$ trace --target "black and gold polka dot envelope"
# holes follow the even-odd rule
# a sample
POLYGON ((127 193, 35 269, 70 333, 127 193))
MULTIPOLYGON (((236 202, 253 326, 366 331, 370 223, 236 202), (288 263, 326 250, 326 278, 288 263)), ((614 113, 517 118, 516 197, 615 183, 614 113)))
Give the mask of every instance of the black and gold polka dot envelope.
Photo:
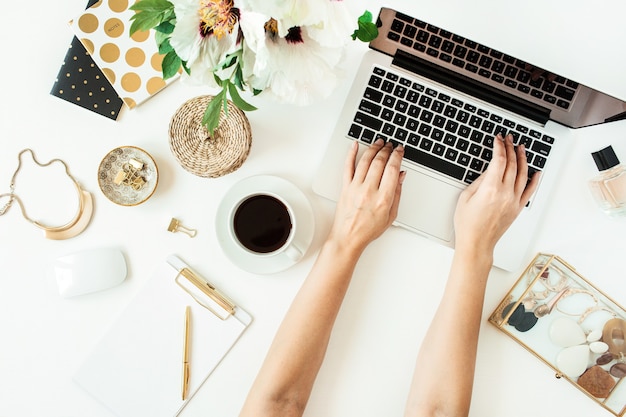
POLYGON ((153 31, 139 31, 130 36, 131 17, 136 13, 128 8, 134 3, 130 0, 100 0, 71 22, 71 26, 80 41, 107 78, 119 96, 128 107, 132 109, 155 94, 173 81, 176 77, 164 81, 161 66, 164 57, 159 54, 153 31))
POLYGON ((80 41, 74 37, 50 93, 55 96, 114 120, 117 119, 123 103, 110 83, 88 53, 80 41))

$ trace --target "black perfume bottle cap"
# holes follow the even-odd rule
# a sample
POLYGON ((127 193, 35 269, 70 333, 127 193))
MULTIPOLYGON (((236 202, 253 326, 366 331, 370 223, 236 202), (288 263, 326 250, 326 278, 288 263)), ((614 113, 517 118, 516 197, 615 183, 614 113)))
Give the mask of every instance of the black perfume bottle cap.
POLYGON ((611 168, 621 163, 620 162, 613 149, 610 145, 605 148, 599 151, 591 153, 593 158, 599 171, 603 171, 611 168))

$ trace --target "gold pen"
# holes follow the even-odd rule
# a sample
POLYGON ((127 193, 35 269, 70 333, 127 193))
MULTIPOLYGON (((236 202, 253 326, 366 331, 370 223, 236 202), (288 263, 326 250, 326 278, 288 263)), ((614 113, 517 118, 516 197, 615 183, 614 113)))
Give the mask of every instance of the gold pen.
POLYGON ((189 350, 190 342, 189 344, 190 330, 190 306, 186 306, 185 313, 184 329, 183 352, 182 384, 182 401, 186 400, 188 391, 189 379, 190 372, 189 363, 189 350))

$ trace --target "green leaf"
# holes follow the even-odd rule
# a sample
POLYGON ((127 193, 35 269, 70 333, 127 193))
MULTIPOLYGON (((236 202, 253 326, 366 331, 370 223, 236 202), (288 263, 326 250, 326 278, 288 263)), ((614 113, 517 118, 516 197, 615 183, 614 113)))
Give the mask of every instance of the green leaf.
POLYGON ((190 69, 187 65, 187 63, 186 61, 182 61, 182 66, 184 70, 187 74, 188 75, 192 74, 190 69))
POLYGON ((134 4, 129 7, 130 10, 139 11, 145 11, 157 13, 173 9, 174 5, 167 0, 140 0, 134 4))
POLYGON ((168 34, 168 35, 172 33, 175 27, 175 25, 169 21, 165 21, 160 24, 154 28, 158 33, 168 34))
POLYGON ((135 32, 140 31, 147 31, 160 24, 161 20, 160 16, 138 13, 131 17, 132 23, 130 29, 130 35, 132 36, 135 32))
POLYGON ((166 55, 172 51, 175 49, 171 46, 169 37, 167 37, 162 40, 158 39, 158 36, 156 40, 157 41, 159 54, 164 55, 166 55))
POLYGON ((163 23, 174 19, 175 15, 173 4, 166 0, 141 0, 129 7, 131 10, 138 11, 130 19, 132 22, 130 30, 131 35, 138 31, 146 31, 159 26, 163 23))
POLYGON ((234 83, 239 89, 243 91, 244 89, 244 84, 243 73, 241 65, 238 64, 235 71, 234 76, 234 83))
POLYGON ((370 42, 375 39, 378 35, 378 28, 374 22, 373 24, 373 18, 372 13, 366 10, 358 19, 358 29, 355 30, 351 36, 353 40, 359 39, 361 41, 366 42, 370 42))
POLYGON ((237 89, 236 85, 229 81, 228 84, 228 90, 230 94, 232 100, 235 105, 240 109, 244 111, 252 111, 257 109, 256 107, 243 100, 240 95, 237 89))
POLYGON ((206 108, 203 116, 202 123, 207 129, 210 135, 213 136, 215 129, 218 127, 219 123, 220 114, 222 109, 223 103, 226 98, 226 88, 223 88, 211 101, 206 108))
POLYGON ((371 12, 367 10, 365 10, 363 14, 358 18, 358 22, 369 23, 371 23, 373 20, 373 16, 371 12))
POLYGON ((221 79, 217 74, 213 73, 214 77, 215 80, 217 85, 221 87, 224 87, 224 80, 221 79))
POLYGON ((237 63, 241 57, 242 51, 241 49, 238 50, 232 53, 225 56, 224 60, 217 64, 216 69, 218 70, 222 70, 230 67, 237 63))
POLYGON ((176 75, 178 72, 182 64, 182 60, 178 56, 175 51, 172 50, 166 54, 163 60, 162 65, 163 78, 166 80, 176 75))

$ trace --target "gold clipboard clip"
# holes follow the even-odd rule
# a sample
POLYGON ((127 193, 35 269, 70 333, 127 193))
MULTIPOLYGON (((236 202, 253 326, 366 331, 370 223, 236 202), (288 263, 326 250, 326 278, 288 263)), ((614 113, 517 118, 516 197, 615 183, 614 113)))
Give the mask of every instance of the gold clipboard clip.
POLYGON ((174 281, 195 300, 199 304, 210 311, 216 316, 222 320, 226 320, 230 316, 235 314, 236 305, 227 297, 221 293, 216 288, 185 265, 176 256, 171 256, 167 261, 179 271, 174 281))

